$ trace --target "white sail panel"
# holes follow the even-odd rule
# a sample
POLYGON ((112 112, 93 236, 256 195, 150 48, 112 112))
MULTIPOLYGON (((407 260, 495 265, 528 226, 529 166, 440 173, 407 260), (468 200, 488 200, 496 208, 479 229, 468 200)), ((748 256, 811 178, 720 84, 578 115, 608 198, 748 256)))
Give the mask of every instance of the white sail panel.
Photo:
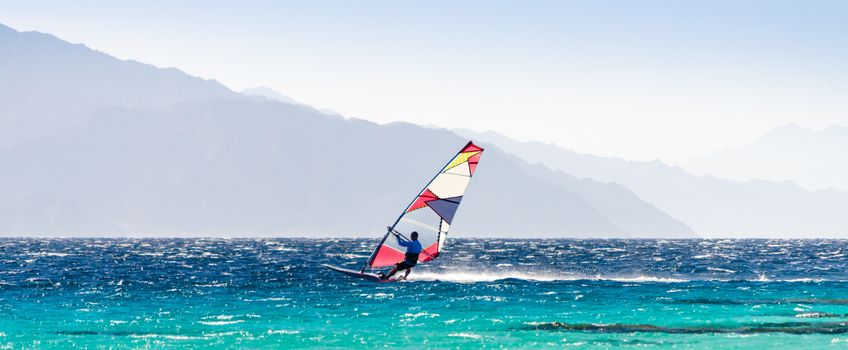
POLYGON ((453 174, 445 173, 437 176, 428 188, 431 191, 439 198, 448 198, 462 196, 470 180, 470 176, 459 175, 453 174))

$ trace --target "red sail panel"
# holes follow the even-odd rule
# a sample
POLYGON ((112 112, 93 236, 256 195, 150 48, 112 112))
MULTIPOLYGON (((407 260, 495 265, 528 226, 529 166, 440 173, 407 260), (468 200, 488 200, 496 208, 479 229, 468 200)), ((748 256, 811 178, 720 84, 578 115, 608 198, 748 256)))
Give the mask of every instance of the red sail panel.
POLYGON ((461 151, 461 153, 467 152, 482 151, 483 151, 483 149, 475 145, 471 142, 469 142, 461 151))
POLYGON ((430 261, 438 257, 439 253, 439 249, 438 242, 437 242, 424 249, 420 255, 419 253, 419 261, 421 262, 425 262, 430 261))
POLYGON ((373 268, 391 266, 403 260, 404 260, 405 256, 404 252, 399 251, 389 246, 384 244, 378 249, 371 264, 372 269, 373 268))
POLYGON ((423 193, 416 198, 415 202, 411 205, 407 211, 408 212, 414 211, 414 210, 422 208, 426 206, 428 201, 440 199, 427 188, 423 193))
POLYGON ((482 153, 478 153, 468 159, 468 163, 470 172, 473 175, 479 162, 480 157, 482 153))

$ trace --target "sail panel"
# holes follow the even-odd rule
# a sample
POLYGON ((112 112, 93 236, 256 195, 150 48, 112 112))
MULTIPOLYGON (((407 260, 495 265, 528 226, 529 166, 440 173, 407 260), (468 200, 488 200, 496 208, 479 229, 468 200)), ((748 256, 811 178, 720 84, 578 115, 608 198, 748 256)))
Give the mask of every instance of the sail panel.
MULTIPOLYGON (((448 229, 454 218, 462 198, 479 161, 483 149, 469 141, 436 175, 418 194, 404 210, 390 229, 399 232, 407 238, 411 232, 415 231, 419 233, 419 241, 424 249, 419 256, 419 263, 436 259, 444 245, 448 229)), ((373 253, 366 266, 370 268, 379 268, 393 265, 403 260, 406 248, 399 245, 395 237, 389 236, 391 231, 384 236, 382 241, 373 253)))
POLYGON ((462 197, 450 197, 452 198, 435 200, 427 202, 427 205, 441 217, 445 222, 451 223, 453 219, 455 213, 458 208, 461 198, 462 197))
MULTIPOLYGON (((442 173, 434 179, 434 181, 428 186, 428 190, 435 194, 438 198, 444 198, 460 196, 463 194, 470 180, 470 176, 459 175, 446 173, 442 173)), ((467 164, 460 165, 467 167, 467 164)))
POLYGON ((387 244, 382 244, 378 249, 374 257, 372 264, 378 266, 390 266, 404 259, 405 256, 404 251, 399 250, 399 248, 391 246, 387 244))

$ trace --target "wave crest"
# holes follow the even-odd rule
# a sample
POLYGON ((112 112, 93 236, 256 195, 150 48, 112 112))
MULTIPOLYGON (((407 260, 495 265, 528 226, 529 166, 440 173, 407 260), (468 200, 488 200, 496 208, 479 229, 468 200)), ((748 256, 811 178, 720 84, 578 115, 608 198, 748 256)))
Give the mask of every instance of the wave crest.
POLYGON ((513 279, 520 280, 542 282, 569 281, 581 281, 585 280, 596 281, 608 281, 628 283, 679 283, 688 282, 691 280, 676 278, 640 275, 628 276, 617 276, 562 274, 537 273, 513 271, 505 272, 413 272, 409 277, 409 281, 438 281, 464 283, 491 282, 513 279))
POLYGON ((750 278, 714 278, 699 276, 688 277, 674 276, 658 276, 641 274, 625 275, 600 275, 541 272, 511 271, 422 271, 413 271, 409 277, 409 281, 436 281, 466 283, 492 282, 511 279, 538 282, 577 281, 605 281, 625 283, 676 283, 699 282, 747 282, 770 283, 815 283, 838 282, 848 282, 848 280, 829 280, 821 278, 806 278, 770 279, 761 274, 750 278))

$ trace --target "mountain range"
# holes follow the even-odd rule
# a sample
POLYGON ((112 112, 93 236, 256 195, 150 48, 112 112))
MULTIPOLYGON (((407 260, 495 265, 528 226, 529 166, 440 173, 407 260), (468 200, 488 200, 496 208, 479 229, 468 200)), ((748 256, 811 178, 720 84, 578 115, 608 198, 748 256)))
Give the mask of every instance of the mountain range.
MULTIPOLYGON (((41 33, 16 31, 0 24, 0 74, 7 78, 0 80, 0 206, 0 235, 89 235, 192 236, 337 235, 378 236, 438 168, 467 141, 449 130, 399 123, 384 125, 328 114, 305 105, 237 93, 214 81, 193 77, 173 68, 163 69, 133 61, 118 60, 106 54, 41 33)), ((482 160, 451 231, 455 234, 514 237, 692 237, 692 228, 618 184, 578 178, 545 165, 533 165, 490 144, 482 160)))
POLYGON ((37 32, 19 32, 0 24, 0 89, 0 148, 6 148, 33 140, 49 138, 83 123, 95 110, 116 106, 155 109, 167 108, 176 103, 214 98, 234 98, 240 95, 217 82, 189 76, 176 69, 162 69, 138 62, 120 60, 82 45, 65 42, 51 35, 37 32))
POLYGON ((620 184, 631 190, 640 198, 655 205, 660 209, 690 226, 698 235, 728 237, 771 237, 778 236, 788 238, 823 237, 844 237, 848 230, 848 193, 832 189, 808 191, 790 182, 777 182, 761 180, 753 180, 742 182, 723 179, 709 175, 695 176, 678 167, 667 165, 660 161, 646 162, 582 154, 553 145, 539 142, 519 142, 493 132, 477 132, 461 129, 455 131, 459 134, 492 144, 531 163, 544 164, 554 169, 568 173, 579 178, 590 178, 596 181, 620 184))
POLYGON ((834 126, 818 131, 794 125, 788 125, 775 129, 748 145, 718 151, 678 164, 683 168, 695 174, 712 174, 719 177, 744 181, 755 179, 762 179, 782 182, 791 181, 804 188, 813 190, 831 188, 848 192, 848 127, 834 126))
POLYGON ((497 133, 424 127, 406 123, 378 124, 314 108, 267 88, 253 88, 238 93, 215 81, 192 77, 178 70, 124 60, 38 32, 20 32, 0 25, 0 141, 0 235, 49 235, 238 236, 297 235, 377 236, 435 171, 470 138, 488 148, 451 231, 461 235, 515 237, 691 237, 695 235, 745 237, 844 237, 848 223, 845 167, 838 157, 813 157, 809 155, 838 155, 845 151, 848 129, 835 127, 819 131, 790 126, 777 129, 748 146, 728 149, 672 167, 659 161, 641 162, 582 154, 555 145, 536 142, 517 142, 497 133))

